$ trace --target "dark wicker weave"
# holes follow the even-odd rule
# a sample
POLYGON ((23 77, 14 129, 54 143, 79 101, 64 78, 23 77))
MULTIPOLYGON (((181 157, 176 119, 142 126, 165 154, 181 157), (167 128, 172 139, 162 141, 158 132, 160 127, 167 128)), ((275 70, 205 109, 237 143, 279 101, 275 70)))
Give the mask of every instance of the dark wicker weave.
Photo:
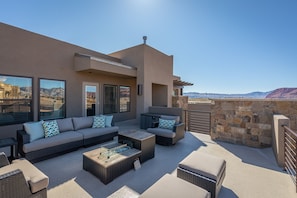
POLYGON ((215 198, 218 197, 218 194, 221 188, 225 175, 225 165, 224 168, 222 171, 218 181, 212 179, 204 176, 185 169, 180 167, 177 168, 177 177, 181 178, 187 181, 205 189, 211 193, 211 198, 215 198))
POLYGON ((116 163, 110 162, 105 163, 105 159, 98 159, 100 151, 97 149, 94 150, 83 154, 83 169, 90 172, 91 173, 97 177, 105 184, 109 183, 110 182, 115 178, 133 168, 133 162, 141 156, 141 151, 140 151, 136 149, 132 148, 126 151, 125 151, 120 154, 121 158, 121 160, 115 159, 116 163))
MULTIPOLYGON (((173 129, 172 132, 175 133, 175 137, 171 138, 170 137, 166 137, 158 135, 156 135, 156 143, 160 145, 164 145, 168 146, 170 145, 174 145, 180 140, 184 138, 185 132, 184 127, 184 123, 178 123, 180 124, 175 124, 173 129)), ((149 127, 147 130, 147 131, 151 133, 153 133, 150 129, 149 127)), ((157 124, 155 128, 159 126, 157 124)))
POLYGON ((25 198, 23 197, 30 198, 46 198, 47 196, 47 191, 48 190, 44 189, 36 193, 32 194, 29 187, 26 182, 25 178, 21 170, 17 169, 10 172, 8 172, 2 175, 0 175, 0 197, 19 198, 25 198))

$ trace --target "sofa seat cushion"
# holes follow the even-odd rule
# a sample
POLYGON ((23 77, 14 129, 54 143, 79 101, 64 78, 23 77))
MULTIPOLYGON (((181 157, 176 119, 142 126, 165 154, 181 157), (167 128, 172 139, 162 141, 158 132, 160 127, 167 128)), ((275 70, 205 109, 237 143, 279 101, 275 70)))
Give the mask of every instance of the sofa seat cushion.
POLYGON ((210 193, 203 189, 182 179, 176 177, 167 173, 162 177, 155 183, 140 195, 140 198, 164 197, 184 197, 191 198, 191 197, 195 198, 199 197, 200 198, 210 198, 210 193))
POLYGON ((82 134, 74 131, 70 131, 68 132, 61 133, 58 135, 54 136, 37 140, 30 143, 26 144, 23 145, 23 151, 26 153, 43 149, 60 145, 67 143, 83 140, 83 138, 82 134))
POLYGON ((115 126, 111 127, 99 128, 88 128, 82 129, 78 131, 77 132, 83 135, 83 138, 86 139, 99 136, 102 135, 108 134, 110 133, 117 132, 119 129, 119 127, 115 126))
POLYGON ((49 183, 49 179, 48 176, 47 176, 37 168, 35 166, 25 159, 17 159, 12 162, 12 164, 5 166, 0 169, 0 174, 2 174, 6 172, 9 172, 14 170, 19 169, 22 171, 24 176, 30 187, 32 193, 35 193, 43 189, 47 188, 49 183))
POLYGON ((150 133, 152 133, 158 136, 160 136, 170 138, 174 138, 176 135, 176 133, 171 130, 167 129, 159 128, 149 128, 146 130, 150 133))
POLYGON ((224 159, 208 154, 198 150, 199 151, 194 151, 183 160, 179 163, 179 167, 204 176, 212 179, 217 181, 221 175, 223 170, 225 170, 226 162, 224 159))

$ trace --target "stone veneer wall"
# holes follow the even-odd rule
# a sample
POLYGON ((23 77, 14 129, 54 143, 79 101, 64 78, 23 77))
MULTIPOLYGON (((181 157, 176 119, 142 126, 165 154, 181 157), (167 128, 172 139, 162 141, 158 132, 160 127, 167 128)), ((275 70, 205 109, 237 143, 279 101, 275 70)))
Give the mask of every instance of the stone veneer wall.
POLYGON ((211 138, 214 140, 220 140, 238 144, 242 144, 254 147, 263 147, 272 146, 273 114, 282 114, 289 118, 291 127, 293 130, 297 130, 297 100, 283 100, 261 99, 215 99, 211 109, 211 138))

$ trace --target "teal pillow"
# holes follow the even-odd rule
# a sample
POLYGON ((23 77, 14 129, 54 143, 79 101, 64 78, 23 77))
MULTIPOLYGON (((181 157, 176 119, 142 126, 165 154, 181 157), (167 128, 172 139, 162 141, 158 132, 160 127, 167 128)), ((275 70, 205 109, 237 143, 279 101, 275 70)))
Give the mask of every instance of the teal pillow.
POLYGON ((41 120, 40 122, 34 122, 24 123, 24 128, 26 132, 30 135, 30 142, 34 142, 32 141, 39 139, 44 138, 45 134, 44 135, 44 131, 41 120))
POLYGON ((104 128, 105 126, 105 116, 95 116, 94 115, 93 120, 94 118, 92 128, 104 128))
POLYGON ((48 121, 44 122, 43 120, 42 124, 44 131, 45 138, 54 136, 59 134, 60 133, 59 130, 58 125, 56 120, 52 120, 54 121, 48 121))
POLYGON ((159 122, 159 126, 157 127, 165 129, 173 130, 174 125, 176 121, 174 120, 172 120, 162 119, 160 117, 159 122))
POLYGON ((111 127, 112 125, 112 123, 113 115, 104 115, 105 119, 105 127, 111 127))

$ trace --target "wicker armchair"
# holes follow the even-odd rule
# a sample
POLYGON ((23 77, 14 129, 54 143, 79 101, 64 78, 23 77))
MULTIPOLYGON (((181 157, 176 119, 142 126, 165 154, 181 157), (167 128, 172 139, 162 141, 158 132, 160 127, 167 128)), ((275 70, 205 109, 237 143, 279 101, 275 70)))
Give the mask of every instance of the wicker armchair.
POLYGON ((47 197, 47 188, 49 181, 47 176, 45 175, 33 165, 29 161, 22 159, 14 160, 10 165, 5 154, 0 152, 0 197, 23 198, 23 197, 42 198, 47 197))

